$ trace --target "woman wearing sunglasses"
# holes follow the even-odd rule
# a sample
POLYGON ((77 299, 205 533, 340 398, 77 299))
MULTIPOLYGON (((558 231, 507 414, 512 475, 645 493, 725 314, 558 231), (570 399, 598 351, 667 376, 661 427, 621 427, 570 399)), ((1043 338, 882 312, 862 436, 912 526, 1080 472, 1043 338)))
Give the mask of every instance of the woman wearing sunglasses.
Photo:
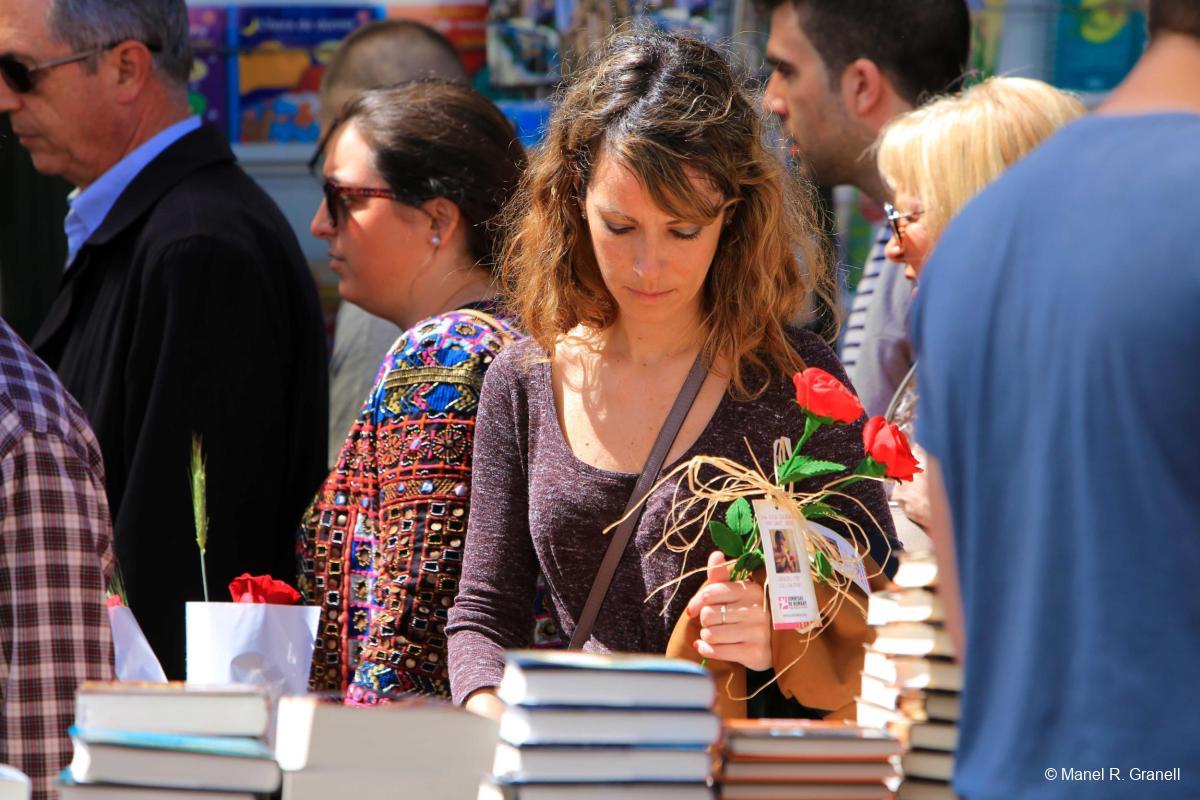
MULTIPOLYGON (((959 94, 935 101, 895 119, 881 132, 876 151, 881 173, 894 193, 896 205, 884 207, 893 232, 886 249, 887 258, 904 267, 906 277, 916 282, 929 255, 949 220, 976 194, 1063 125, 1082 115, 1086 109, 1077 98, 1038 80, 1010 77, 993 77, 959 94)), ((911 483, 897 484, 892 497, 911 521, 924 528, 928 521, 929 507, 925 473, 919 473, 911 483)), ((886 415, 912 437, 917 405, 914 367, 898 389, 886 415)))
POLYGON ((517 333, 493 302, 496 235, 490 224, 520 177, 526 158, 510 124, 491 102, 462 85, 432 80, 363 93, 348 104, 322 141, 324 199, 311 224, 313 234, 327 242, 341 297, 405 329, 389 353, 331 472, 303 520, 300 540, 301 586, 308 600, 323 607, 311 681, 314 689, 347 692, 350 701, 373 702, 401 693, 448 694, 443 623, 457 589, 468 511, 475 412, 485 370, 517 333))

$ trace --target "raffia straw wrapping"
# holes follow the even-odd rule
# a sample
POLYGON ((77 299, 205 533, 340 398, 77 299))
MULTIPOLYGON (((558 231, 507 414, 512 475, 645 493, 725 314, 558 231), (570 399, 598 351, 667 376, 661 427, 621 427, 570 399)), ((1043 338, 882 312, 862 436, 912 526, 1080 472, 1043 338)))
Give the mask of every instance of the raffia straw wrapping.
MULTIPOLYGON (((730 459, 718 457, 697 456, 672 470, 651 488, 646 498, 668 482, 675 482, 673 508, 665 521, 662 537, 646 556, 652 555, 661 547, 678 554, 687 553, 699 545, 707 534, 707 525, 719 508, 741 497, 749 501, 761 498, 768 499, 782 509, 789 510, 800 523, 800 528, 810 554, 823 553, 833 569, 825 582, 831 589, 830 599, 820 607, 820 621, 806 629, 793 631, 804 641, 800 655, 786 665, 775 669, 775 680, 802 659, 810 643, 841 610, 843 603, 850 602, 865 616, 867 610, 850 589, 855 583, 847 576, 855 573, 856 562, 843 558, 833 542, 814 530, 803 515, 803 507, 818 500, 825 502, 833 498, 842 498, 858 507, 878 528, 878 522, 868 508, 854 496, 831 487, 847 478, 846 474, 836 475, 814 493, 797 492, 777 485, 762 474, 761 467, 750 469, 730 459), (687 497, 680 497, 686 484, 687 497)), ((826 518, 842 522, 850 532, 852 544, 862 552, 869 552, 867 534, 857 521, 834 512, 826 518)), ((645 600, 663 591, 671 591, 663 612, 675 598, 683 581, 707 570, 707 566, 687 571, 682 565, 678 577, 655 588, 645 600)), ((774 457, 778 465, 791 450, 790 442, 782 439, 776 442, 774 457)), ((604 530, 607 535, 629 515, 637 512, 645 498, 604 530)), ((866 574, 868 581, 882 574, 882 568, 866 574)), ((745 701, 767 687, 769 682, 748 697, 732 699, 745 701)), ((866 476, 855 476, 865 480, 881 480, 866 476)), ((761 542, 755 541, 752 545, 761 548, 761 542)))

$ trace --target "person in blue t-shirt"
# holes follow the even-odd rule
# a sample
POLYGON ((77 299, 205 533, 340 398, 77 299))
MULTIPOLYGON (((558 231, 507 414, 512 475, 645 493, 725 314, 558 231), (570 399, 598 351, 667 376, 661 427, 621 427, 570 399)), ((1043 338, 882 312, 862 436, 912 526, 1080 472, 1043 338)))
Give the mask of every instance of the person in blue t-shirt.
POLYGON ((1150 0, 1151 46, 1129 76, 1094 116, 1068 126, 974 199, 948 227, 923 271, 914 314, 921 402, 916 436, 929 453, 932 523, 949 626, 966 664, 955 789, 967 798, 1200 797, 1200 745, 1192 698, 1200 641, 1200 497, 1193 474, 1200 442, 1192 417, 1200 407, 1200 282, 1196 192, 1200 182, 1200 5, 1193 0, 1150 0))

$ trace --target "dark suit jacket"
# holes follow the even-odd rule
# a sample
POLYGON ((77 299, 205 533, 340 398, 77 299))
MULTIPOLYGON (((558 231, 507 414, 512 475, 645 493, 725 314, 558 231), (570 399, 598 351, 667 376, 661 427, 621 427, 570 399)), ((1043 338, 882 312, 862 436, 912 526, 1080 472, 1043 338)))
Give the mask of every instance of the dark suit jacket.
POLYGON ((133 180, 64 276, 61 290, 33 343, 37 353, 54 369, 85 410, 102 446, 117 553, 133 610, 169 677, 184 677, 184 601, 203 599, 189 483, 191 433, 201 434, 207 460, 210 531, 207 556, 208 588, 212 600, 229 601, 228 581, 244 571, 295 580, 295 535, 300 517, 326 472, 327 380, 323 327, 315 287, 291 229, 270 198, 239 168, 219 131, 206 125, 171 145, 133 180))

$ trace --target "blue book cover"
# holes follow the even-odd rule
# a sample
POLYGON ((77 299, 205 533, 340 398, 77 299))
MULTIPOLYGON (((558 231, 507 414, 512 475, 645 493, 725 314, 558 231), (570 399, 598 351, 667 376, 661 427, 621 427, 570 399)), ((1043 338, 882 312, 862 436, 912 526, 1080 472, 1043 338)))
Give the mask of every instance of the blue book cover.
POLYGON ((155 750, 165 750, 198 754, 274 761, 274 753, 267 745, 256 739, 233 737, 219 737, 185 736, 104 729, 83 729, 72 726, 69 730, 70 737, 90 745, 103 745, 155 750))
POLYGON ((230 99, 234 141, 249 142, 305 143, 318 141, 320 127, 318 90, 326 64, 342 40, 355 29, 381 16, 377 6, 331 6, 241 6, 230 17, 230 39, 237 54, 235 86, 230 99))
POLYGON ((1056 16, 1053 83, 1062 88, 1085 91, 1106 91, 1112 89, 1124 78, 1144 50, 1146 39, 1146 19, 1133 0, 1116 0, 1102 5, 1081 0, 1066 0, 1063 11, 1056 16))
POLYGON ((229 137, 229 93, 228 67, 229 55, 226 41, 228 25, 226 9, 221 7, 189 6, 188 11, 190 40, 193 52, 193 62, 188 85, 188 98, 191 111, 204 121, 220 128, 225 135, 229 137))

